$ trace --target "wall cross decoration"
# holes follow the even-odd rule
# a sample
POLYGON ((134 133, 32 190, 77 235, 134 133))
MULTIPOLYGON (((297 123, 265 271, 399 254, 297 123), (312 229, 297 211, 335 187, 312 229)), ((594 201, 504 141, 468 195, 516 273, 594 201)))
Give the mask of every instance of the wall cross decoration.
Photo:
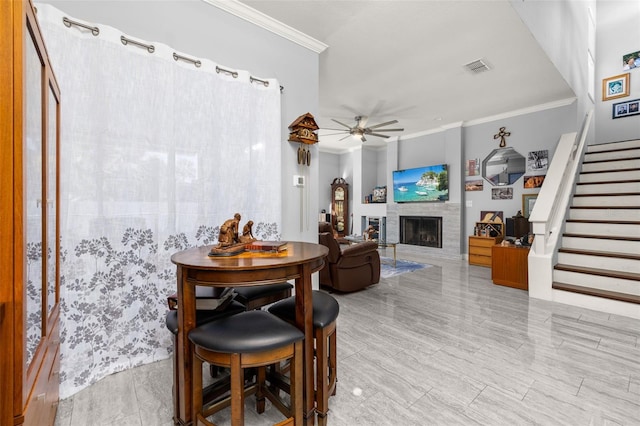
POLYGON ((500 138, 500 143, 499 147, 506 147, 506 140, 505 138, 511 135, 511 133, 505 131, 506 127, 501 127, 498 133, 493 136, 494 140, 500 138))

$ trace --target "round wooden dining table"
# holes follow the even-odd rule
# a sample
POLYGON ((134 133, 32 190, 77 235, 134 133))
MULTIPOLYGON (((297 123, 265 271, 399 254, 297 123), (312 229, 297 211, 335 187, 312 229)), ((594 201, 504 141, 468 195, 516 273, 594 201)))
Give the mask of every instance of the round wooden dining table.
POLYGON ((288 241, 286 250, 276 253, 261 253, 245 252, 234 256, 222 257, 210 257, 209 253, 212 246, 205 246, 188 249, 172 255, 171 260, 177 267, 178 319, 178 332, 175 351, 178 369, 174 373, 176 377, 178 401, 174 401, 174 418, 180 425, 191 425, 193 420, 191 410, 193 396, 191 362, 193 347, 188 337, 189 331, 195 327, 196 286, 221 287, 232 287, 275 284, 295 279, 296 325, 305 334, 304 353, 304 416, 306 425, 313 425, 315 421, 314 394, 314 363, 312 309, 312 274, 322 268, 329 249, 314 243, 288 241))

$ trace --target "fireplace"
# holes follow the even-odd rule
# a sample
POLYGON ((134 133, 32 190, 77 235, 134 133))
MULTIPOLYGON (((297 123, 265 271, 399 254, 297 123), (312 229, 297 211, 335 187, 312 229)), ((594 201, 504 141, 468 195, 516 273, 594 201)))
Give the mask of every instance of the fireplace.
POLYGON ((442 217, 424 216, 400 216, 400 243, 405 244, 437 248, 442 248, 442 217))

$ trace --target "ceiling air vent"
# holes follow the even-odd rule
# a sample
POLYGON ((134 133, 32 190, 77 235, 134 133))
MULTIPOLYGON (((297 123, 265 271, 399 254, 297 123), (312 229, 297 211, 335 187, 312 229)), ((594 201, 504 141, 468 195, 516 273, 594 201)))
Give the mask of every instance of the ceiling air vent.
POLYGON ((474 61, 463 66, 467 69, 467 70, 474 74, 478 74, 491 69, 490 68, 486 62, 482 59, 481 59, 474 61))

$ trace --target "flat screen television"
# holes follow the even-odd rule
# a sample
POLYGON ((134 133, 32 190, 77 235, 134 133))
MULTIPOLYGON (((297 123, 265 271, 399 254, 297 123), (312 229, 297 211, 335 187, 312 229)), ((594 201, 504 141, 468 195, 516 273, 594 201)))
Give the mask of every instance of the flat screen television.
POLYGON ((398 203, 421 202, 442 202, 450 200, 449 199, 448 169, 446 164, 440 164, 415 168, 393 171, 393 187, 394 201, 398 203))

